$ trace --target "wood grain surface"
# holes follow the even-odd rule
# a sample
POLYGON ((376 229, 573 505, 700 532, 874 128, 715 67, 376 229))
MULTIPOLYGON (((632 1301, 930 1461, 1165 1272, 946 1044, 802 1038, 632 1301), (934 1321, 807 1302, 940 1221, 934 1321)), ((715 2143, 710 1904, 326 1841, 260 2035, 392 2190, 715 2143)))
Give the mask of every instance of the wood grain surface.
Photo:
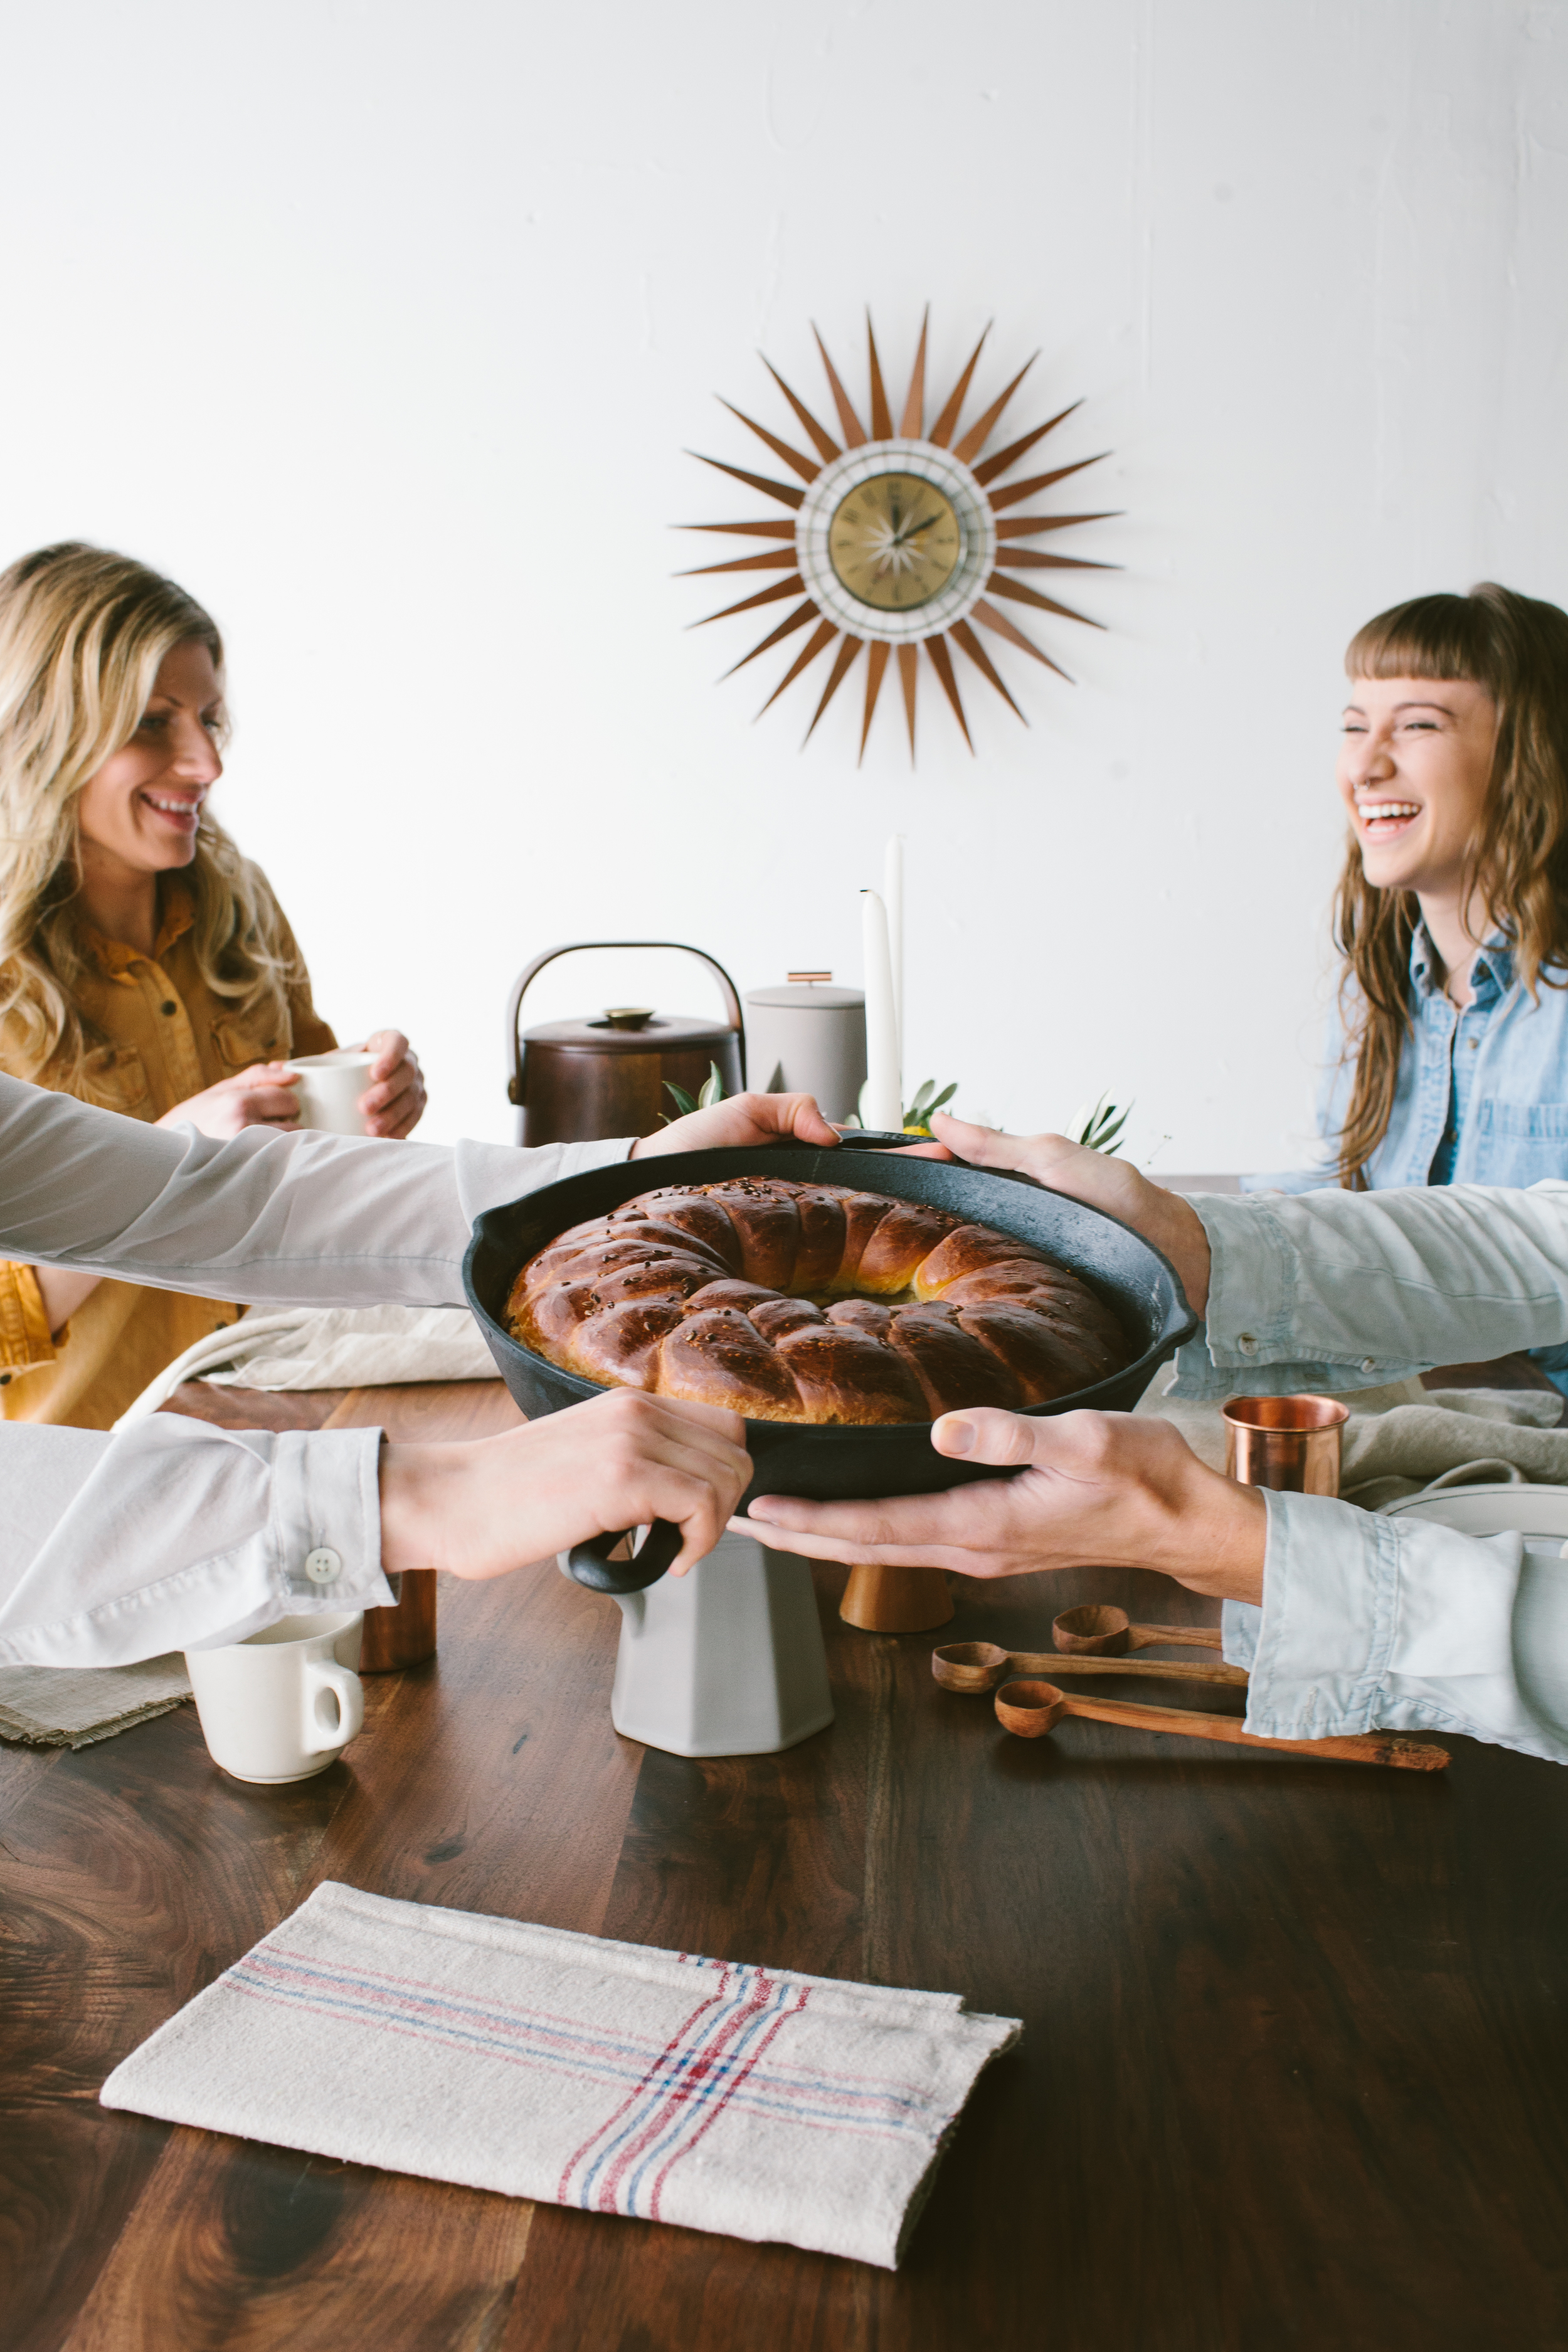
MULTIPOLYGON (((243 1789, 211 1766, 189 1706, 79 1752, 0 1749, 0 2314, 5 2352, 923 2352, 973 2345, 1011 2352, 1542 2351, 1568 2346, 1568 1773, 1459 1739, 1446 1775, 1378 1774, 1077 1723, 1030 1744, 1000 1732, 988 1698, 945 1695, 930 1675, 931 1636, 865 1635, 838 1622, 842 1570, 819 1573, 837 1722, 784 1756, 695 1763, 620 1741, 607 1719, 618 1613, 546 1567, 482 1587, 443 1581, 437 1659, 367 1685, 367 1727, 339 1765, 290 1790, 243 1789), (525 2204, 103 2112, 95 2098, 109 2068, 327 1877, 398 1895, 820 1972, 952 1990, 1026 2021, 1023 2044, 981 2080, 900 2273, 678 2230, 525 2204)), ((956 1582, 952 1638, 1041 1649, 1061 1607, 1113 1601, 1142 1620, 1202 1621, 1205 1606, 1152 1574, 1089 1570, 989 1587, 956 1582)), ((479 1385, 331 1399, 332 1417, 425 1435, 482 1433, 511 1410, 479 1385)), ((258 1423, 273 1402, 226 1392, 225 1408, 258 1423)), ((1200 1688, 1194 1705, 1239 1712, 1240 1696, 1200 1688)))

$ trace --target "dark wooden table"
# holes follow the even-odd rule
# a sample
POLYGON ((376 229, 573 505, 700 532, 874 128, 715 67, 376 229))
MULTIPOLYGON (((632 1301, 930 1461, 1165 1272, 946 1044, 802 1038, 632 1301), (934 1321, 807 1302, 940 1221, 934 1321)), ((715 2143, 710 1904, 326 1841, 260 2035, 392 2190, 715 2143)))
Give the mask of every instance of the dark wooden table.
MULTIPOLYGON (((0 1750, 4 2085, 0 2333, 7 2352, 923 2352, 972 2345, 1008 2352, 1542 2352, 1568 2345, 1568 1773, 1459 1740, 1448 1773, 1430 1778, 1202 1748, 1075 1722, 1037 1746, 1001 1734, 987 1702, 944 1696, 929 1675, 930 1636, 865 1636, 837 1622, 841 1570, 820 1575, 837 1723, 783 1757, 694 1763, 621 1742, 607 1712, 618 1614, 546 1567, 483 1587, 443 1583, 438 1660, 369 1684, 365 1733, 325 1776, 288 1791, 241 1788, 211 1766, 189 1706, 81 1752, 0 1750), (475 2193, 104 2112, 95 2100, 109 2068, 328 1877, 400 1896, 852 1978, 960 1990, 977 2006, 1026 2018, 1023 2045, 981 2080, 900 2273, 475 2193)), ((1204 1606, 1153 1575, 1104 1571, 963 1589, 951 1634, 1041 1647, 1055 1610, 1089 1597, 1191 1620, 1204 1606)), ((401 1433, 468 1434, 512 1417, 498 1390, 476 1388, 200 1402, 225 1418, 381 1421, 401 1433)))

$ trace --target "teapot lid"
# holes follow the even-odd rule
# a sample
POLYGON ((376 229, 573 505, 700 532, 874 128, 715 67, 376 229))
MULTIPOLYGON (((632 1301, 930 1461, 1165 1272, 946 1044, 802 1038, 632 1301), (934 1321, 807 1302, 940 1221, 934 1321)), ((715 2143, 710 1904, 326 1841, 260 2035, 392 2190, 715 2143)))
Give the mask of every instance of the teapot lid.
POLYGON ((648 1054, 665 1051, 722 1047, 735 1038, 737 1032, 726 1023, 649 1012, 646 1007, 615 1007, 592 1016, 542 1024, 523 1033, 523 1043, 529 1047, 564 1049, 587 1054, 648 1054))

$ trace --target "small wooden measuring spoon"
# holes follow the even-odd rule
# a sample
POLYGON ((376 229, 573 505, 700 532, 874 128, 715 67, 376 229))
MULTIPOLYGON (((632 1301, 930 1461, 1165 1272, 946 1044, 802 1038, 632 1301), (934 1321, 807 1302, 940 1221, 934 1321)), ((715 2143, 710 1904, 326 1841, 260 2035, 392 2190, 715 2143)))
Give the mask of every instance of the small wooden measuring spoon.
POLYGON ((1116 1656, 1152 1645, 1163 1643, 1213 1649, 1220 1649, 1223 1636, 1218 1628, 1132 1624, 1125 1612, 1115 1606, 1089 1604, 1065 1612, 1053 1620, 1053 1639, 1057 1651, 1068 1654, 1116 1656))
POLYGON ((1384 1733, 1301 1740, 1247 1734, 1235 1718, 1125 1702, 1075 1696, 1045 1681, 1023 1678, 1002 1686, 994 1700, 996 1717, 1007 1730, 1030 1739, 1047 1735, 1063 1717, 1075 1717, 1194 1738, 1255 1748, 1284 1750, 1307 1758, 1381 1765, 1426 1771, 1445 1769, 1450 1759, 1447 1750, 1384 1733))
POLYGON ((967 1694, 985 1694, 1013 1676, 1048 1674, 1079 1676, 1131 1675, 1247 1687, 1248 1677, 1246 1670, 1217 1660, 1212 1663, 1139 1662, 1110 1657, 1066 1658, 1053 1654, 1013 1653, 989 1642, 944 1644, 932 1651, 932 1675, 944 1689, 967 1694))

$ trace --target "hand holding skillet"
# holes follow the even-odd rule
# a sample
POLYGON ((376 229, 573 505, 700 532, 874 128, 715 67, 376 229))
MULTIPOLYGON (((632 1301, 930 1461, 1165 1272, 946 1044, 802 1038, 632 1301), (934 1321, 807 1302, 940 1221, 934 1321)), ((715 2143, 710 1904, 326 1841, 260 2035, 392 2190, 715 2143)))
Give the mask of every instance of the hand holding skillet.
MULTIPOLYGON (((381 1455, 382 1556, 386 1570, 435 1566, 466 1578, 487 1579, 589 1541, 604 1527, 660 1522, 668 1530, 668 1549, 659 1565, 682 1572, 712 1549, 753 1473, 740 1417, 718 1408, 622 1389, 496 1436, 468 1443, 385 1445, 381 1455)), ((639 1560, 616 1567, 624 1576, 642 1569, 639 1560)), ((609 1590, 640 1589, 624 1581, 609 1590)))

